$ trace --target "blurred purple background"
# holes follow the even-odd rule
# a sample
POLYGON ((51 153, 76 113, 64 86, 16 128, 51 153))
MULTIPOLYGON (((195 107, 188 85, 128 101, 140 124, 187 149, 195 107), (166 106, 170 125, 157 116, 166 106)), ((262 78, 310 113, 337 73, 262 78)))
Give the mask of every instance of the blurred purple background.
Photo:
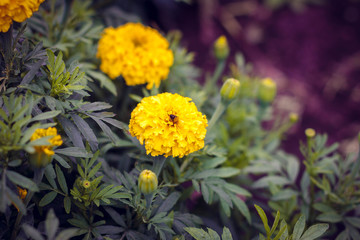
POLYGON ((314 4, 300 0, 291 0, 286 4, 276 7, 270 7, 268 3, 284 2, 277 0, 260 1, 250 0, 246 1, 214 0, 195 0, 190 4, 168 0, 153 0, 151 11, 149 15, 150 23, 158 26, 166 31, 177 29, 182 30, 184 44, 191 51, 196 53, 195 64, 203 69, 212 70, 216 64, 211 51, 213 43, 217 37, 223 34, 227 37, 232 51, 231 62, 236 52, 242 52, 248 62, 253 64, 255 74, 264 77, 272 77, 278 84, 280 93, 275 102, 276 107, 281 110, 298 112, 301 117, 299 123, 290 132, 284 144, 285 149, 298 155, 298 147, 299 139, 304 139, 304 129, 311 127, 322 133, 328 133, 331 141, 342 141, 341 149, 345 152, 357 150, 356 137, 360 129, 360 84, 358 80, 360 76, 360 1, 352 0, 322 1, 318 4, 314 4))

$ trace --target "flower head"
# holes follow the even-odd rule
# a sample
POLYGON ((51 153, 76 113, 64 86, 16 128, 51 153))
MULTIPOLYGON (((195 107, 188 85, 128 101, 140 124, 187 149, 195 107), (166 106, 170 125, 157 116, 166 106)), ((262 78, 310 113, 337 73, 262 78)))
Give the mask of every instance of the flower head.
POLYGON ((229 48, 228 43, 226 37, 223 35, 222 35, 215 41, 214 45, 214 49, 215 55, 218 60, 223 60, 228 57, 230 49, 229 51, 229 48))
POLYGON ((155 173, 149 170, 143 170, 140 174, 138 180, 138 186, 141 192, 145 194, 149 194, 153 192, 157 189, 158 185, 158 181, 157 177, 155 173))
POLYGON ((153 156, 163 155, 167 157, 171 155, 175 157, 181 157, 198 150, 204 147, 204 139, 206 134, 207 120, 205 115, 198 111, 191 98, 183 97, 177 94, 165 93, 143 98, 142 100, 132 112, 129 126, 131 135, 137 137, 141 144, 145 144, 146 151, 153 156))
POLYGON ((270 78, 264 78, 260 83, 258 94, 259 100, 264 103, 269 103, 273 101, 276 95, 277 89, 276 83, 270 78))
POLYGON ((35 151, 38 153, 44 153, 49 156, 50 156, 54 155, 54 151, 52 149, 53 147, 62 145, 63 142, 60 135, 57 134, 57 129, 53 127, 50 127, 46 129, 36 129, 36 130, 33 134, 30 139, 30 141, 32 141, 48 136, 53 136, 53 137, 49 139, 50 145, 42 146, 35 146, 35 151))
POLYGON ((234 99, 239 92, 240 90, 240 81, 237 80, 233 78, 230 78, 226 80, 221 89, 220 92, 221 97, 225 100, 230 100, 234 99))
POLYGON ((20 22, 22 22, 31 17, 33 13, 34 12, 38 10, 39 6, 44 0, 0 0, 0 32, 7 32, 9 29, 13 21, 20 22))
POLYGON ((147 84, 146 88, 150 89, 154 86, 159 87, 161 81, 167 78, 170 68, 173 64, 173 54, 169 47, 168 41, 156 30, 138 23, 128 23, 117 28, 110 27, 105 29, 99 42, 97 56, 101 61, 100 69, 107 74, 113 79, 122 75, 127 85, 132 85, 147 84))
POLYGON ((311 128, 307 128, 305 131, 305 135, 309 138, 311 138, 315 137, 316 133, 316 131, 315 130, 311 128))

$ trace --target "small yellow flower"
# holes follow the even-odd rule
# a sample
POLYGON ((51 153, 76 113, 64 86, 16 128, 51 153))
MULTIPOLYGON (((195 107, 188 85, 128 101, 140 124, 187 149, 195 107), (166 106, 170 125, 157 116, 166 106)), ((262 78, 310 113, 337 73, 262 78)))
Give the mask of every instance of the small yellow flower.
POLYGON ((237 80, 233 78, 230 78, 226 80, 221 89, 220 92, 221 97, 226 100, 230 100, 234 99, 239 92, 240 90, 240 81, 237 80))
POLYGON ((0 0, 0 32, 7 32, 9 29, 13 21, 20 22, 22 22, 31 17, 33 13, 34 12, 38 10, 39 6, 44 0, 0 0))
POLYGON ((313 138, 316 134, 316 131, 315 130, 311 128, 307 128, 305 131, 305 135, 309 138, 313 138))
POLYGON ((205 115, 198 111, 191 98, 183 97, 177 94, 165 93, 154 96, 143 98, 131 114, 129 128, 131 135, 137 137, 141 144, 145 144, 146 151, 153 156, 163 155, 167 157, 172 155, 174 157, 187 155, 204 147, 204 139, 206 134, 207 120, 205 115))
POLYGON ((272 102, 276 95, 277 89, 276 83, 270 78, 264 78, 260 83, 258 94, 259 100, 264 103, 268 103, 272 102))
POLYGON ((57 129, 53 127, 49 127, 51 128, 43 129, 36 129, 36 130, 33 134, 30 139, 30 141, 34 141, 43 137, 49 136, 53 136, 53 137, 49 139, 50 145, 40 146, 35 146, 35 153, 31 155, 30 159, 32 164, 37 167, 43 167, 50 163, 51 159, 51 156, 54 155, 53 147, 60 146, 63 142, 60 135, 57 134, 57 129))
MULTIPOLYGON (((23 190, 21 187, 17 186, 18 194, 21 200, 24 200, 26 198, 27 194, 27 190, 24 188, 23 190)), ((19 208, 13 203, 12 204, 14 205, 18 212, 19 212, 19 208)))
POLYGON ((82 182, 82 186, 86 189, 90 187, 91 186, 91 182, 87 180, 85 180, 82 182))
POLYGON ((156 174, 150 170, 143 170, 140 174, 138 180, 138 187, 143 194, 149 194, 153 192, 157 189, 158 185, 158 180, 156 174))
POLYGON ((223 35, 222 35, 215 41, 214 45, 214 49, 215 55, 217 59, 222 60, 228 57, 230 49, 229 51, 229 48, 228 43, 226 37, 223 35))
POLYGON ((168 41, 156 30, 138 23, 128 23, 117 28, 110 27, 105 29, 99 42, 97 56, 101 61, 100 69, 112 79, 119 77, 121 75, 124 79, 127 85, 134 85, 147 84, 147 89, 150 89, 154 86, 159 87, 161 81, 167 78, 170 68, 173 64, 174 58, 172 51, 170 50, 168 41))

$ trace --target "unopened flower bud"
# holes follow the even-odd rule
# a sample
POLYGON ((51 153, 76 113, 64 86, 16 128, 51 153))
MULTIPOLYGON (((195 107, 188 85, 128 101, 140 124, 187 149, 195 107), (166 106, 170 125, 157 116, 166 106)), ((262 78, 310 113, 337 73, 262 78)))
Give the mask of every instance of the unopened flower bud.
POLYGON ((82 181, 82 186, 86 189, 90 187, 91 186, 91 182, 87 180, 83 180, 85 181, 82 181))
POLYGON ((215 55, 218 60, 223 60, 227 58, 229 54, 230 51, 229 48, 226 37, 223 35, 222 35, 215 41, 214 45, 214 49, 215 55))
POLYGON ((230 78, 226 80, 221 89, 220 92, 221 97, 225 100, 230 100, 234 99, 239 92, 240 88, 240 82, 237 80, 233 78, 230 78))
POLYGON ((138 186, 140 190, 143 194, 149 194, 153 192, 157 189, 158 185, 158 181, 157 177, 155 173, 149 170, 143 170, 140 174, 138 180, 138 186))
POLYGON ((296 123, 298 121, 298 117, 299 118, 297 113, 290 113, 289 115, 289 119, 291 123, 296 123))
POLYGON ((258 91, 258 97, 261 102, 266 103, 271 103, 274 99, 276 95, 277 89, 276 83, 270 78, 266 78, 261 81, 258 91))
POLYGON ((309 138, 313 138, 316 134, 316 131, 315 130, 311 128, 307 128, 305 131, 305 135, 309 138))

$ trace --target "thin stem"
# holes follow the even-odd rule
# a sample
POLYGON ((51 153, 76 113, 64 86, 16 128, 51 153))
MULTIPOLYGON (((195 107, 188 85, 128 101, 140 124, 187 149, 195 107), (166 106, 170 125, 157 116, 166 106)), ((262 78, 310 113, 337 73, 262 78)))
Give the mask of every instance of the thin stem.
POLYGON ((207 129, 207 131, 211 131, 210 130, 218 120, 224 112, 226 108, 226 106, 221 100, 218 104, 216 109, 209 122, 207 129))
POLYGON ((216 68, 212 77, 206 84, 205 87, 206 92, 212 92, 212 89, 214 89, 218 80, 223 72, 225 67, 226 60, 220 60, 217 64, 216 68))

